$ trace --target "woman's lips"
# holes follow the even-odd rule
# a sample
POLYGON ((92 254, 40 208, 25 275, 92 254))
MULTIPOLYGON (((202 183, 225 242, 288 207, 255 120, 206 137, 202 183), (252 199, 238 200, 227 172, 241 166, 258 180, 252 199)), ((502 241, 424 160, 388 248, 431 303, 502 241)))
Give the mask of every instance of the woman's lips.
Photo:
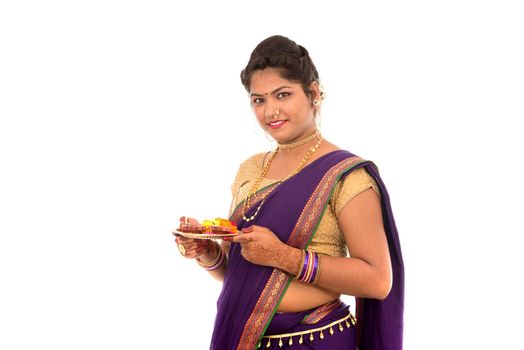
POLYGON ((286 124, 287 122, 287 120, 279 120, 275 121, 272 121, 268 123, 268 126, 272 129, 276 129, 280 128, 286 124))

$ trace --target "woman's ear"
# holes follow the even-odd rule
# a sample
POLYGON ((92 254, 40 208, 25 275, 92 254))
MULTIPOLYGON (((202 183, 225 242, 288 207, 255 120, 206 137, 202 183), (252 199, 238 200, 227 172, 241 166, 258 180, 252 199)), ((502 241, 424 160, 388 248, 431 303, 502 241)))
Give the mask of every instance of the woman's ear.
POLYGON ((311 101, 318 100, 320 101, 322 98, 320 86, 317 82, 314 81, 310 84, 309 89, 310 87, 309 91, 311 91, 311 101))

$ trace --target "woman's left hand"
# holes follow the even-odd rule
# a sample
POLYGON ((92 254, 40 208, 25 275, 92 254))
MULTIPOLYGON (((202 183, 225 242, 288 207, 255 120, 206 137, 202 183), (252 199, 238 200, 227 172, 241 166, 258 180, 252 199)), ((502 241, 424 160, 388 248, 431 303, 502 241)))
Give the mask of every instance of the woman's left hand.
POLYGON ((241 255, 250 262, 258 265, 271 266, 287 270, 290 263, 289 258, 293 263, 294 250, 301 254, 299 250, 283 243, 269 228, 253 225, 241 230, 241 234, 234 237, 228 237, 223 239, 232 242, 240 243, 241 247, 241 255))

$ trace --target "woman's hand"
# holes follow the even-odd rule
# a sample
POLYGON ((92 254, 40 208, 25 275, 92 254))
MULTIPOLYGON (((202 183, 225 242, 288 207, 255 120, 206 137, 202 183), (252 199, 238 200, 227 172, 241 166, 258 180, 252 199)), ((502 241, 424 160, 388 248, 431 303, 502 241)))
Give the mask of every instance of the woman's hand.
POLYGON ((285 244, 268 228, 255 225, 241 229, 241 234, 233 237, 225 237, 224 240, 232 242, 240 243, 241 247, 241 255, 247 260, 252 263, 260 265, 276 267, 293 274, 297 272, 300 264, 301 256, 301 251, 285 244))
POLYGON ((184 257, 192 259, 202 257, 208 253, 210 249, 211 244, 211 240, 205 240, 188 238, 179 236, 180 237, 176 237, 176 241, 180 252, 184 257))
MULTIPOLYGON (((209 253, 211 249, 212 244, 212 240, 193 239, 180 236, 179 237, 176 233, 172 233, 176 236, 176 242, 178 246, 180 252, 184 257, 192 259, 197 258, 203 257, 209 253)), ((196 225, 200 223, 195 219, 184 216, 180 218, 180 224, 187 224, 187 223, 196 225)))

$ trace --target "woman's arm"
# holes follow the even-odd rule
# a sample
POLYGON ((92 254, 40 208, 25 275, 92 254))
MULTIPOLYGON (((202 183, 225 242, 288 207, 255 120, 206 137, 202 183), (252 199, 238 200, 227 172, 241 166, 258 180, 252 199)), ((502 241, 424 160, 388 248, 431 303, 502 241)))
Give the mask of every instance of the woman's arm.
POLYGON ((379 195, 371 188, 364 191, 355 197, 341 209, 338 217, 339 225, 345 237, 350 254, 350 258, 336 258, 322 255, 320 258, 321 272, 318 282, 319 286, 338 293, 378 299, 386 298, 391 288, 392 278, 392 271, 386 235, 384 229, 379 195))

